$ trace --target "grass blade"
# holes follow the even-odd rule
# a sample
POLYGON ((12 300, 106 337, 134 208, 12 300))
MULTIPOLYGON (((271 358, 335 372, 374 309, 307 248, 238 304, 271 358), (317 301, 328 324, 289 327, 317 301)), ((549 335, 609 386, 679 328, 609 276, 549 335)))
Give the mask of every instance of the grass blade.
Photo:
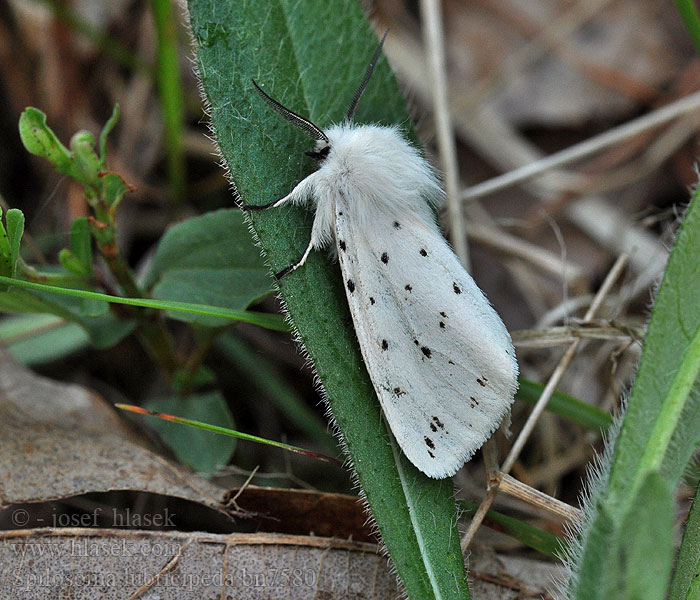
POLYGON ((342 463, 333 458, 295 446, 240 432, 227 428, 209 424, 200 421, 179 417, 175 415, 149 410, 138 406, 126 404, 118 403, 114 405, 122 410, 155 417, 167 421, 180 424, 239 439, 276 447, 305 456, 330 463, 341 468, 342 463))
POLYGON ((700 505, 699 494, 700 488, 698 488, 689 512, 681 545, 678 555, 670 593, 669 600, 692 600, 700 597, 700 505))
MULTIPOLYGON (((605 432, 613 423, 611 415, 600 409, 562 392, 555 391, 548 403, 547 409, 554 414, 564 417, 577 424, 588 429, 605 432)), ((542 393, 544 386, 526 379, 519 378, 519 388, 515 397, 534 406, 542 393)))
POLYGON ((16 287, 85 299, 96 300, 119 304, 209 316, 250 323, 274 330, 281 331, 288 331, 289 329, 282 316, 243 310, 239 310, 203 305, 171 301, 134 298, 125 298, 89 291, 48 285, 0 276, 0 282, 16 287))

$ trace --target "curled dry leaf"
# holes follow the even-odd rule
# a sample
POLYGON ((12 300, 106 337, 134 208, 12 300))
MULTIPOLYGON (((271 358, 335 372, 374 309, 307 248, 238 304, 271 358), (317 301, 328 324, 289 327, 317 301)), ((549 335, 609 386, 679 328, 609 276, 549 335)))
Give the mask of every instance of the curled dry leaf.
POLYGON ((123 425, 110 406, 100 397, 79 386, 56 382, 36 375, 15 362, 6 350, 0 348, 0 489, 0 508, 19 503, 41 502, 93 492, 116 490, 134 490, 177 497, 196 502, 223 512, 222 498, 223 490, 143 447, 138 438, 123 425))

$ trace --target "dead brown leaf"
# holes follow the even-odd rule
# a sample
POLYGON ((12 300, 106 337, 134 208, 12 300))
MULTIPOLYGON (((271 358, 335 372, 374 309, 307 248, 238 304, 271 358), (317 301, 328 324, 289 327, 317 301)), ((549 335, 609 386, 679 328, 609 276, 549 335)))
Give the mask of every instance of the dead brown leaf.
POLYGON ((0 348, 0 489, 0 508, 19 503, 41 502, 93 492, 116 490, 133 490, 166 495, 193 501, 221 511, 223 490, 150 451, 121 421, 103 399, 78 385, 55 382, 36 375, 13 360, 7 351, 0 348))

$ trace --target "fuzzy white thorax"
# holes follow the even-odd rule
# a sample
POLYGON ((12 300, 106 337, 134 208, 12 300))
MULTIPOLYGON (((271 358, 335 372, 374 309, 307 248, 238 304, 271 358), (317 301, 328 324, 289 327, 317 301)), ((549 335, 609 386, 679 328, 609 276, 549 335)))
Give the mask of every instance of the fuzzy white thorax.
POLYGON ((329 148, 328 154, 321 163, 319 169, 300 182, 289 195, 289 199, 300 204, 312 200, 316 208, 311 241, 314 249, 324 248, 334 239, 334 206, 340 194, 350 200, 359 223, 364 226, 377 217, 391 218, 408 213, 418 216, 434 226, 435 221, 431 206, 441 201, 443 194, 434 172, 415 147, 410 144, 396 127, 346 123, 332 126, 325 131, 329 141, 317 141, 317 152, 329 148))

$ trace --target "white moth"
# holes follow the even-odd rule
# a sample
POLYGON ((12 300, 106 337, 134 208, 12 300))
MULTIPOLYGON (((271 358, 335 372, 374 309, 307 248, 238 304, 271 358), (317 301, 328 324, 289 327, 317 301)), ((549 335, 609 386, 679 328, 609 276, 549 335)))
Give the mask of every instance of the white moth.
POLYGON ((307 153, 319 162, 319 169, 300 182, 287 196, 264 206, 245 205, 247 210, 277 207, 287 202, 304 204, 310 200, 316 207, 310 242, 299 260, 276 275, 278 279, 302 266, 312 250, 325 248, 335 243, 354 326, 364 361, 392 433, 410 462, 427 475, 436 479, 453 475, 494 432, 511 406, 517 386, 518 368, 512 343, 505 326, 444 239, 435 222, 431 204, 443 199, 442 191, 430 166, 396 128, 376 125, 355 125, 350 121, 381 52, 383 39, 348 110, 345 121, 324 131, 271 98, 253 82, 266 103, 317 141, 315 151, 307 153))

